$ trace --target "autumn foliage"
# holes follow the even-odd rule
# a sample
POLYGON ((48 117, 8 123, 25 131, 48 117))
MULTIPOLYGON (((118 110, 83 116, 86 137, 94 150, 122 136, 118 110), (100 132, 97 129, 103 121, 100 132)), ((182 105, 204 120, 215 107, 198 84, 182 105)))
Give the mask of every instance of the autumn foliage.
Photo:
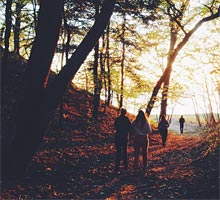
MULTIPOLYGON (((63 115, 64 119, 63 128, 59 127, 59 108, 51 121, 42 143, 29 166, 23 179, 10 181, 3 181, 1 187, 1 199, 119 199, 149 199, 153 198, 160 199, 219 199, 219 173, 218 169, 219 165, 219 125, 211 130, 206 130, 203 134, 181 135, 169 132, 168 137, 167 146, 164 148, 161 143, 161 139, 158 133, 150 135, 149 162, 149 166, 145 174, 133 171, 133 149, 130 143, 128 148, 129 156, 129 171, 125 173, 121 165, 120 174, 116 176, 114 173, 114 158, 115 154, 113 121, 118 114, 118 110, 113 107, 107 108, 105 114, 102 106, 100 108, 97 121, 92 120, 92 95, 85 91, 81 90, 74 85, 70 85, 63 99, 63 103, 64 111, 63 115)), ((131 120, 135 117, 129 114, 131 120)))

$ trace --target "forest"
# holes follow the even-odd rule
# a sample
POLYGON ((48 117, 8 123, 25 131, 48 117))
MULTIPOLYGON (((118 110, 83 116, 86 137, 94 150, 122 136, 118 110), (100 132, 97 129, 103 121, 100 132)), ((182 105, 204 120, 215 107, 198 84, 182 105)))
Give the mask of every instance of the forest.
POLYGON ((131 0, 4 0, 0 0, 0 43, 1 87, 1 199, 219 199, 219 144, 220 122, 220 40, 220 0, 214 0, 131 0), (153 131, 149 136, 148 167, 145 173, 134 172, 133 165, 134 150, 132 143, 128 143, 128 171, 114 174, 116 148, 114 143, 115 133, 114 121, 119 115, 122 108, 127 108, 127 116, 132 123, 140 109, 150 120, 153 131), (158 125, 159 116, 165 116, 170 125, 166 148, 162 145, 158 125), (184 135, 179 130, 178 114, 187 116, 191 114, 195 120, 191 123, 190 118, 186 117, 186 125, 184 135))

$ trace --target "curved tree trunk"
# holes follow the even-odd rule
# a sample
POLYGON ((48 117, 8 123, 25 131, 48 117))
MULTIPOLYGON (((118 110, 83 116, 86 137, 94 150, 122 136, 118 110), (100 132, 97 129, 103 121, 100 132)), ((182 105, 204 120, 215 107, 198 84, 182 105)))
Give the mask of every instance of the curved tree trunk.
MULTIPOLYGON (((202 19, 198 22, 196 24, 188 33, 184 32, 185 34, 185 35, 181 41, 175 48, 175 50, 173 47, 173 51, 169 51, 170 53, 168 59, 168 63, 166 68, 162 75, 154 87, 151 97, 149 101, 146 109, 146 113, 150 116, 151 111, 157 98, 157 95, 161 87, 161 86, 164 82, 168 82, 168 79, 170 79, 170 75, 172 71, 172 64, 174 63, 177 56, 180 50, 183 48, 190 38, 197 30, 203 23, 213 20, 219 17, 220 17, 220 7, 219 7, 217 12, 213 14, 213 13, 209 16, 202 19)), ((162 102, 163 108, 162 107, 163 111, 164 112, 166 105, 167 98, 164 97, 164 93, 162 98, 164 102, 162 102)), ((173 40, 171 36, 171 41, 170 50, 172 50, 173 42, 176 40, 173 40)), ((164 86, 164 87, 168 88, 168 85, 167 87, 165 83, 164 86)), ((168 95, 168 93, 165 94, 168 95)), ((172 32, 172 27, 171 30, 172 32)))
POLYGON ((69 82, 74 76, 89 53, 94 47, 109 21, 113 10, 115 1, 113 0, 106 0, 104 1, 102 10, 97 20, 84 39, 67 63, 62 69, 50 87, 47 87, 47 78, 49 74, 50 66, 57 43, 62 19, 63 1, 59 0, 42 0, 40 3, 40 9, 37 34, 33 45, 26 75, 26 87, 23 101, 19 106, 17 116, 17 126, 16 135, 10 148, 6 153, 3 159, 2 174, 7 178, 15 178, 23 175, 28 163, 36 151, 50 120, 50 114, 53 112, 60 102, 65 92, 67 86, 69 82))
POLYGON ((40 9, 37 34, 33 46, 28 64, 28 68, 25 75, 25 88, 23 100, 18 106, 16 122, 16 134, 14 139, 4 158, 3 174, 7 177, 15 177, 22 176, 28 163, 37 149, 38 145, 47 126, 46 119, 48 117, 44 112, 45 108, 42 102, 45 91, 45 81, 48 74, 59 36, 59 31, 61 23, 63 2, 60 0, 42 0, 40 4, 40 9))

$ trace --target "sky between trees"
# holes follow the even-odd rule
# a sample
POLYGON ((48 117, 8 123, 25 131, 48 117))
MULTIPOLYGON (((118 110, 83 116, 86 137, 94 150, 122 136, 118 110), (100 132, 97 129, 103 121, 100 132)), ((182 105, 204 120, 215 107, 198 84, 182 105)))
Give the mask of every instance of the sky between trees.
MULTIPOLYGON (((171 92, 167 109, 169 114, 185 114, 204 113, 208 112, 209 103, 207 100, 208 93, 210 96, 214 113, 219 112, 219 92, 218 85, 220 80, 218 76, 220 71, 219 65, 220 57, 219 51, 220 23, 220 19, 218 19, 205 23, 197 30, 180 52, 173 65, 173 72, 171 76, 171 92), (194 109, 196 103, 198 109, 194 109), (208 90, 205 86, 208 85, 208 90)), ((155 83, 159 78, 164 70, 167 60, 167 54, 170 40, 169 33, 169 24, 166 17, 153 21, 147 25, 141 23, 136 21, 129 16, 127 16, 128 25, 137 31, 138 35, 132 34, 127 29, 127 38, 135 42, 137 46, 141 48, 140 51, 127 45, 126 50, 125 73, 129 71, 130 66, 137 67, 136 74, 140 75, 140 79, 144 81, 142 84, 147 86, 138 94, 132 98, 127 95, 124 101, 124 107, 128 108, 130 112, 136 113, 139 108, 144 108, 144 106, 149 99, 150 93, 155 83), (133 60, 136 64, 132 63, 133 60)), ((191 29, 201 18, 205 16, 202 10, 204 7, 201 1, 193 1, 187 12, 185 20, 190 22, 187 28, 191 29)), ((77 84, 79 87, 86 88, 86 81, 82 82, 82 79, 91 83, 91 79, 87 70, 92 61, 94 52, 92 51, 86 61, 77 74, 73 82, 77 84)), ((111 18, 115 22, 111 22, 116 29, 122 22, 122 17, 115 12, 111 18)), ((132 81, 129 75, 125 75, 125 88, 130 94, 134 91, 129 91, 130 86, 137 83, 132 81)), ((153 114, 159 114, 159 100, 153 110, 153 114)), ((121 44, 114 44, 118 50, 118 56, 120 57, 121 44)), ((59 59, 55 59, 54 66, 59 67, 59 59)), ((117 68, 117 65, 112 65, 112 68, 117 68)), ((117 102, 115 99, 115 104, 117 107, 117 102)))
MULTIPOLYGON (((168 112, 181 113, 195 113, 193 102, 199 105, 197 112, 207 112, 208 103, 207 98, 207 93, 210 94, 213 105, 214 112, 219 112, 219 94, 217 89, 220 80, 218 79, 220 69, 218 64, 220 60, 219 48, 220 26, 219 18, 202 25, 193 35, 178 55, 173 65, 173 71, 171 77, 170 93, 168 105, 168 112), (208 85, 208 92, 205 86, 206 82, 208 85)), ((162 17, 159 19, 151 20, 146 24, 136 18, 129 13, 125 15, 126 20, 125 41, 126 39, 125 52, 125 94, 124 107, 128 107, 132 112, 145 105, 149 99, 152 89, 164 70, 166 65, 170 38, 170 25, 167 17, 164 13, 163 2, 157 11, 162 17), (137 82, 131 79, 131 68, 139 77, 137 82), (142 90, 134 94, 137 88, 136 87, 138 80, 142 90)), ((211 6, 211 1, 195 1, 190 2, 183 20, 188 30, 194 26, 201 18, 208 15, 209 11, 207 6, 211 6)), ((122 13, 118 12, 114 12, 111 18, 112 33, 110 34, 111 40, 110 42, 112 54, 115 60, 120 59, 122 46, 120 39, 117 35, 121 35, 123 20, 122 13)), ((94 52, 92 51, 73 80, 79 87, 86 88, 88 83, 90 86, 89 91, 93 87, 91 71, 87 70, 91 67, 94 52)), ((71 19, 67 23, 77 25, 83 25, 87 30, 92 24, 91 14, 88 14, 87 18, 80 18, 81 22, 71 19)), ((56 53, 54 59, 52 69, 56 70, 62 67, 66 62, 61 60, 61 54, 56 53)), ((71 35, 71 45, 78 45, 84 36, 73 32, 71 35)), ((118 68, 120 67, 120 62, 114 61, 111 65, 113 76, 119 79, 120 75, 118 68)), ((119 92, 119 81, 112 80, 113 88, 115 93, 119 92)), ((1 6, 1 14, 0 23, 3 28, 4 20, 4 7, 1 6)), ((158 113, 160 101, 159 99, 153 110, 154 113, 158 113)), ((33 8, 28 2, 24 9, 25 12, 30 12, 27 10, 33 8)), ((61 34, 59 43, 65 39, 61 34)), ((176 1, 177 8, 182 1, 176 1)), ((219 0, 214 2, 216 5, 220 4, 219 0)), ((82 31, 82 33, 86 33, 86 30, 82 31)), ((9 47, 12 51, 13 46, 9 47)), ((4 5, 2 0, 0 4, 4 5)), ((87 12, 93 12, 92 9, 87 12)), ((26 26, 25 22, 22 26, 26 26)))

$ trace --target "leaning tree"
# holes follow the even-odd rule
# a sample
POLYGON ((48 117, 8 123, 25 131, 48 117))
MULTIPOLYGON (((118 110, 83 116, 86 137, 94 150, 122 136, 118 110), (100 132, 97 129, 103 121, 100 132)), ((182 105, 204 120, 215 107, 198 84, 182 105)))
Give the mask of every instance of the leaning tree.
POLYGON ((166 68, 154 87, 149 101, 146 110, 146 112, 149 116, 156 100, 159 91, 163 86, 162 92, 161 109, 160 116, 166 115, 167 102, 168 98, 170 79, 171 74, 173 65, 180 51, 187 43, 191 37, 199 28, 203 24, 210 21, 220 17, 220 6, 217 10, 218 3, 217 5, 217 1, 212 1, 211 6, 206 6, 211 15, 208 16, 201 19, 195 24, 193 28, 187 31, 186 24, 183 23, 186 21, 191 21, 184 19, 184 15, 188 8, 190 1, 188 0, 183 1, 179 4, 175 4, 173 1, 167 0, 165 2, 165 7, 164 12, 168 15, 169 19, 170 33, 170 43, 169 50, 167 56, 167 61, 166 68))
POLYGON ((62 18, 63 5, 64 1, 62 0, 40 0, 40 6, 38 24, 36 35, 32 49, 24 79, 25 81, 25 86, 23 98, 19 104, 16 116, 16 130, 15 137, 12 143, 9 147, 3 154, 2 163, 2 173, 6 178, 14 177, 18 177, 23 175, 28 164, 36 150, 49 123, 50 119, 50 115, 56 108, 64 94, 69 81, 71 81, 78 70, 103 33, 110 19, 114 7, 115 1, 113 0, 107 0, 103 1, 101 10, 95 20, 93 25, 84 38, 71 57, 50 85, 48 85, 48 78, 51 64, 54 54, 57 45, 62 18))

